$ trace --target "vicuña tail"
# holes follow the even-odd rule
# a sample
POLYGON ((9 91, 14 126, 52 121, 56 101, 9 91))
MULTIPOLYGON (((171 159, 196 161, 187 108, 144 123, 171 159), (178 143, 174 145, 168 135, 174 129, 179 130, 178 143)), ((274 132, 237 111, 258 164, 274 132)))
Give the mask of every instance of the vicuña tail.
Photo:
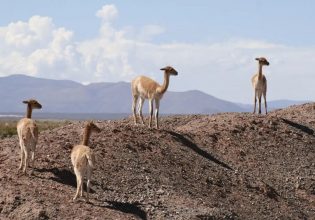
POLYGON ((88 161, 90 167, 93 168, 95 167, 95 157, 93 153, 92 152, 88 152, 87 154, 86 152, 86 157, 88 161))
MULTIPOLYGON (((38 135, 38 131, 35 131, 36 125, 34 126, 28 126, 27 128, 29 131, 31 135, 31 138, 34 140, 36 140, 38 135)), ((25 134, 23 135, 22 133, 22 137, 24 141, 27 140, 27 136, 25 134)))
POLYGON ((31 134, 33 139, 36 139, 36 134, 34 133, 35 129, 34 130, 35 127, 36 126, 32 127, 29 127, 30 131, 31 134))

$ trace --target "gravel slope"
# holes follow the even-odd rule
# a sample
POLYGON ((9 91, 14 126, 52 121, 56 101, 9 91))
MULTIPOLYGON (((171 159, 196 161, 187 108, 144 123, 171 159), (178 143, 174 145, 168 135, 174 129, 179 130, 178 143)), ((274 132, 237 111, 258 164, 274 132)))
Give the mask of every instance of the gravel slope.
POLYGON ((133 126, 131 118, 114 121, 100 121, 96 122, 102 130, 98 135, 92 135, 90 145, 97 154, 97 167, 93 174, 91 203, 86 203, 82 200, 75 202, 70 201, 74 195, 76 184, 70 161, 71 147, 79 142, 84 122, 74 122, 59 128, 41 133, 37 150, 36 168, 33 176, 23 176, 17 172, 19 161, 19 149, 17 136, 0 141, 0 183, 2 187, 0 194, 0 219, 315 219, 315 105, 310 103, 272 112, 266 116, 260 116, 247 113, 224 113, 211 116, 203 115, 189 115, 165 117, 161 121, 161 130, 156 130, 141 126, 133 126))

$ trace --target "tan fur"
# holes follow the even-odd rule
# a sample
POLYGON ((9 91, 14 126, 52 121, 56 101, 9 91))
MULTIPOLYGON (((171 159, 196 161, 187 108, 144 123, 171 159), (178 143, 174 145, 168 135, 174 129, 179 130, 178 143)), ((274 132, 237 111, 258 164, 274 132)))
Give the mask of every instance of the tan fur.
POLYGON ((261 98, 263 95, 264 99, 265 108, 265 112, 267 115, 267 103, 266 99, 267 87, 267 82, 266 78, 263 74, 262 71, 262 67, 265 65, 269 65, 269 63, 266 58, 262 57, 258 58, 255 59, 258 61, 259 69, 258 73, 253 76, 251 82, 252 80, 252 85, 254 89, 255 94, 254 95, 254 108, 253 113, 256 113, 256 106, 257 100, 258 98, 259 106, 258 113, 261 114, 261 98))
POLYGON ((85 175, 86 175, 87 179, 87 194, 86 201, 89 201, 89 194, 90 184, 92 172, 95 167, 95 156, 92 150, 87 146, 89 141, 90 136, 92 132, 100 132, 100 129, 92 122, 88 122, 85 127, 83 137, 82 144, 74 146, 71 153, 71 161, 74 168, 75 176, 76 174, 77 186, 77 190, 73 200, 74 201, 76 200, 80 191, 80 195, 82 198, 83 194, 83 183, 85 175))
POLYGON ((25 175, 26 171, 27 166, 28 168, 29 158, 30 154, 32 154, 32 169, 31 173, 32 173, 34 168, 35 154, 36 145, 38 140, 38 128, 34 120, 31 119, 32 109, 40 109, 42 106, 35 100, 30 100, 26 101, 23 101, 23 103, 27 104, 27 114, 26 118, 22 118, 17 124, 17 130, 19 141, 21 152, 21 160, 19 168, 20 171, 23 167, 23 172, 25 175))
POLYGON ((170 75, 178 75, 177 71, 173 68, 169 66, 160 69, 164 71, 164 80, 163 85, 159 85, 158 83, 151 79, 145 76, 139 76, 132 80, 131 85, 132 95, 133 99, 132 110, 134 119, 134 123, 137 124, 136 107, 137 102, 139 98, 138 113, 142 124, 144 124, 142 113, 143 102, 147 99, 149 100, 150 114, 149 127, 151 128, 152 123, 153 111, 153 99, 155 102, 155 117, 156 127, 158 130, 159 126, 158 120, 159 108, 160 100, 162 99, 163 95, 167 90, 169 85, 169 81, 170 75))

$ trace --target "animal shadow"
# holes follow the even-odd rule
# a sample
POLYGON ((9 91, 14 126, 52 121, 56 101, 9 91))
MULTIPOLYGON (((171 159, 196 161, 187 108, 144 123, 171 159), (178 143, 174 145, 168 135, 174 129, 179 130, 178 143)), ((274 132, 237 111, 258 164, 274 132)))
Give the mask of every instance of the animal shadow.
POLYGON ((194 143, 190 140, 181 134, 171 131, 167 131, 169 134, 173 136, 176 140, 180 142, 185 146, 189 148, 199 155, 210 161, 211 161, 227 169, 232 170, 233 170, 230 166, 223 162, 217 159, 213 156, 204 150, 200 148, 194 143))
POLYGON ((309 134, 307 135, 311 135, 314 136, 314 132, 315 134, 314 130, 308 127, 297 123, 286 119, 282 118, 282 121, 287 124, 302 131, 303 132, 309 134))
POLYGON ((124 213, 132 214, 138 217, 142 220, 147 220, 147 216, 146 212, 139 207, 140 203, 137 202, 133 203, 122 202, 114 201, 105 201, 110 205, 103 206, 106 208, 114 210, 117 210, 124 213))
MULTIPOLYGON (((40 168, 42 169, 36 169, 38 172, 43 173, 48 172, 54 174, 54 176, 49 178, 50 179, 59 183, 70 186, 75 187, 77 186, 76 181, 76 177, 70 170, 63 168, 48 168, 50 169, 44 168, 40 168)), ((83 186, 84 191, 86 191, 87 190, 86 185, 85 183, 83 186)), ((90 188, 90 193, 95 193, 95 191, 94 190, 90 188)))

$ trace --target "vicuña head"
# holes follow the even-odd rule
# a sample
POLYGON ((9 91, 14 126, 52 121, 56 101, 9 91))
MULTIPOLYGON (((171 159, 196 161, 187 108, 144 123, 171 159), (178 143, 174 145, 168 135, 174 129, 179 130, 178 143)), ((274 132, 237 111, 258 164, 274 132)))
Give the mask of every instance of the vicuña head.
POLYGON ((159 69, 166 72, 164 73, 171 75, 176 75, 174 76, 178 75, 178 73, 174 68, 170 66, 166 66, 166 67, 159 69))
POLYGON ((160 69, 164 72, 164 81, 162 85, 159 84, 150 78, 143 76, 139 76, 134 79, 131 83, 131 87, 133 99, 132 110, 134 119, 134 123, 137 124, 136 107, 137 102, 139 98, 138 113, 142 124, 144 124, 142 113, 142 109, 145 99, 149 99, 150 114, 149 127, 151 128, 153 113, 153 99, 155 102, 155 114, 156 128, 159 129, 158 119, 160 100, 163 96, 163 94, 167 91, 169 84, 169 80, 171 75, 178 75, 178 72, 174 68, 170 66, 165 67, 160 69))
POLYGON ((83 181, 86 174, 87 180, 87 195, 86 199, 88 202, 89 198, 89 194, 90 184, 93 168, 95 167, 95 156, 92 150, 88 145, 89 139, 92 132, 96 132, 98 133, 102 130, 91 121, 90 121, 85 124, 82 144, 74 146, 71 153, 71 161, 74 168, 75 176, 76 174, 77 186, 77 190, 75 195, 73 199, 75 202, 80 192, 81 198, 83 195, 83 181))
POLYGON ((95 125, 93 121, 88 121, 85 126, 85 130, 91 130, 89 131, 94 132, 98 133, 102 131, 101 130, 98 126, 95 125))
POLYGON ((90 137, 91 133, 94 132, 99 133, 101 131, 100 128, 95 125, 93 121, 88 121, 85 126, 83 134, 82 144, 86 146, 88 146, 88 144, 90 137))
POLYGON ((32 154, 32 173, 34 168, 35 152, 36 146, 38 139, 38 128, 34 120, 31 119, 32 115, 32 110, 35 109, 41 109, 42 105, 37 101, 33 99, 31 99, 27 101, 23 101, 24 104, 27 104, 27 108, 26 117, 21 119, 17 124, 17 130, 21 152, 21 160, 19 168, 20 171, 23 167, 23 172, 25 175, 26 171, 27 166, 28 168, 30 154, 32 154))
POLYGON ((258 113, 261 114, 261 99, 262 95, 264 97, 265 109, 266 115, 267 113, 267 103, 266 98, 267 86, 267 82, 266 78, 263 74, 262 71, 262 67, 265 66, 269 66, 269 63, 266 58, 263 57, 255 58, 258 62, 258 73, 253 76, 252 79, 252 83, 254 90, 255 94, 254 95, 254 108, 253 113, 257 112, 256 111, 256 108, 257 98, 259 102, 259 106, 258 113))
POLYGON ((31 100, 26 100, 22 102, 25 104, 27 104, 31 106, 33 110, 34 109, 41 109, 42 107, 42 106, 38 101, 34 99, 29 99, 31 100))
POLYGON ((27 109, 26 116, 27 118, 31 118, 32 114, 32 110, 35 109, 41 109, 42 107, 42 106, 38 101, 34 99, 29 99, 31 100, 26 100, 22 102, 25 104, 27 104, 27 109))
POLYGON ((269 66, 269 63, 266 58, 262 57, 258 57, 260 58, 255 58, 255 60, 259 61, 259 65, 263 65, 261 66, 265 65, 269 66))

